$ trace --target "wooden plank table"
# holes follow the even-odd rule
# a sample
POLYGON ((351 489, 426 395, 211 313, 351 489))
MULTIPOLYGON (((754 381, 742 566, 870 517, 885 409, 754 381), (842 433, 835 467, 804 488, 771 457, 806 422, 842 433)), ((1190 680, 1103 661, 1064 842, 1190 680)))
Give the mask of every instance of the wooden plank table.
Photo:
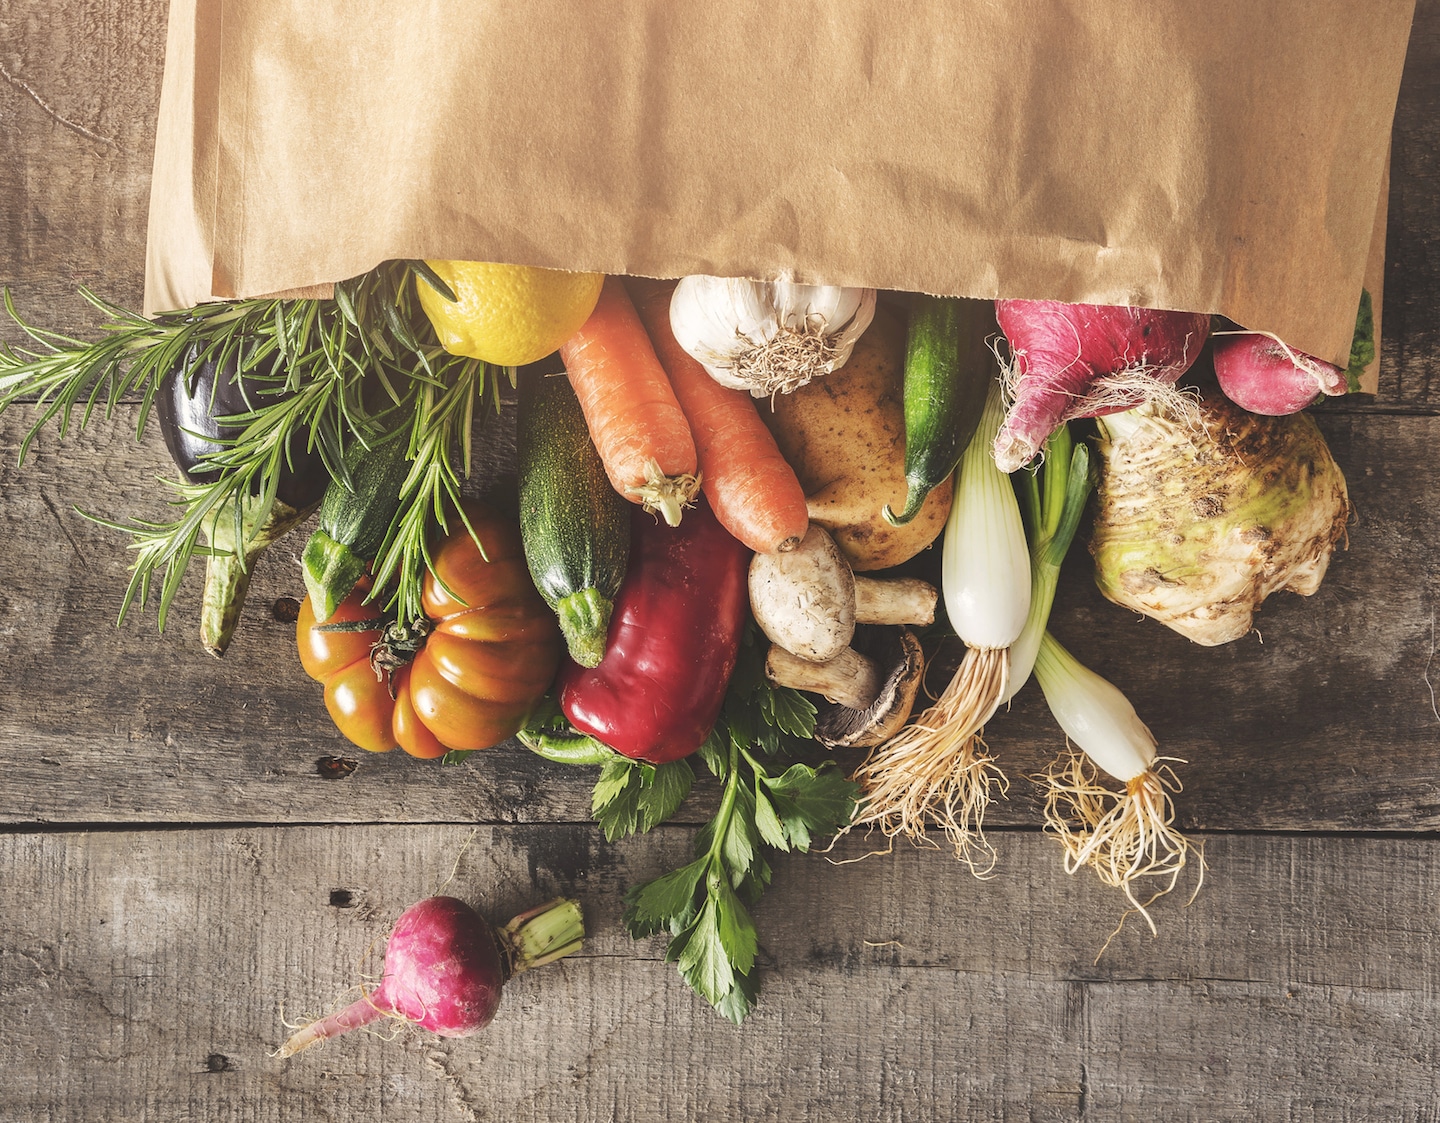
MULTIPOLYGON (((1417 17, 1395 130, 1381 394, 1325 408, 1320 423, 1348 477, 1359 516, 1321 591, 1309 601, 1279 595, 1259 618, 1260 636, 1208 651, 1102 602, 1079 563, 1066 572, 1054 628, 1089 664, 1125 687, 1170 754, 1188 759, 1180 819, 1205 842, 1211 872, 1197 900, 1158 905, 1159 940, 1131 921, 1096 961, 1121 912, 1117 896, 1087 875, 1066 877, 1023 778, 1056 753, 1060 738, 1032 690, 992 730, 991 741, 1016 783, 995 813, 999 876, 980 884, 941 852, 909 849, 843 866, 816 855, 783 858, 760 910, 762 1005, 739 1029, 713 1015, 662 961, 661 941, 630 942, 618 924, 623 891, 682 860, 715 797, 704 785, 672 826, 611 846, 589 821, 589 777, 503 747, 459 769, 354 753, 334 732, 272 604, 300 593, 294 537, 261 562, 237 642, 222 663, 201 652, 186 616, 198 597, 192 581, 165 636, 145 617, 113 629, 128 561, 118 539, 76 514, 155 515, 153 475, 171 470, 157 434, 136 445, 134 406, 63 441, 47 433, 22 471, 15 463, 26 411, 0 415, 0 1029, 0 1119, 10 1121, 645 1119, 1440 1119, 1440 721, 1435 631, 1440 587, 1440 265, 1430 247, 1440 230, 1440 0, 1424 0, 1417 17), (454 866, 450 890, 500 917, 549 892, 581 896, 593 935, 581 955, 513 983, 493 1029, 475 1040, 349 1038, 285 1063, 271 1057, 289 1018, 326 1009, 352 984, 396 911, 440 886, 454 866)), ((140 304, 149 166, 167 13, 152 0, 0 3, 0 279, 37 323, 85 335, 95 321, 74 294, 81 283, 128 307, 140 304)), ((493 466, 505 464, 512 420, 486 431, 493 466)), ((863 840, 845 839, 830 859, 860 856, 863 840)))

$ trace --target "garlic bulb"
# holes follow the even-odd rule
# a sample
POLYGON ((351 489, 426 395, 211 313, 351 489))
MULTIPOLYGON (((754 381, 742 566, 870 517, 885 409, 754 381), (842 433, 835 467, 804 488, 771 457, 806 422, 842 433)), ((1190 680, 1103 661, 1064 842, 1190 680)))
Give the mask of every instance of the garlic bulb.
POLYGON ((673 295, 670 308, 672 330, 679 344, 722 385, 748 391, 758 399, 789 392, 845 365, 857 340, 873 320, 877 291, 866 288, 802 285, 784 281, 762 282, 697 275, 681 279, 673 295))

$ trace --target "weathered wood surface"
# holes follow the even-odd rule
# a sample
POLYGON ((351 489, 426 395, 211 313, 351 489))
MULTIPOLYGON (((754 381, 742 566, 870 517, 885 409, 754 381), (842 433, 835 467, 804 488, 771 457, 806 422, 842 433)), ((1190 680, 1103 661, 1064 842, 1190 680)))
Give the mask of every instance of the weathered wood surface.
POLYGON ((255 1123, 383 1118, 390 1121, 735 1119, 994 1120, 1431 1120, 1440 1092, 1440 952, 1428 903, 1440 893, 1440 842, 1424 840, 1235 836, 1211 840, 1214 873, 1192 907, 1160 906, 1158 941, 1132 920, 1095 964, 1118 915, 1114 897, 1091 880, 1063 876, 1051 841, 1027 832, 1006 838, 1007 876, 980 884, 941 854, 907 852, 832 868, 818 855, 779 861, 773 890, 758 912, 762 943, 762 1005, 739 1029, 705 1010, 661 959, 658 939, 635 945, 618 932, 618 897, 625 886, 680 858, 693 833, 679 828, 609 847, 591 827, 482 828, 445 889, 501 918, 553 893, 583 895, 593 936, 578 957, 512 981, 497 1020, 481 1037, 450 1042, 420 1033, 391 1042, 356 1033, 284 1062, 269 1056, 286 1033, 281 1020, 327 1010, 376 963, 388 917, 444 882, 470 832, 462 827, 347 827, 7 836, 0 841, 11 907, 0 911, 0 1118, 19 1121, 243 1120, 255 1123))
MULTIPOLYGON (((493 751, 455 768, 356 751, 332 729, 318 688, 298 667, 291 624, 277 620, 270 608, 279 597, 304 595, 296 559, 305 531, 284 541, 261 560, 239 636, 222 662, 205 655, 194 635, 199 571, 180 597, 165 636, 156 636, 153 610, 113 629, 130 564, 122 536, 83 519, 73 507, 112 517, 159 517, 153 476, 169 472, 159 438, 135 445, 133 409, 64 442, 47 435, 22 471, 13 462, 27 419, 23 409, 0 417, 0 630, 0 822, 584 821, 593 772, 548 765, 518 747, 493 751), (356 769, 339 781, 317 763, 323 756, 354 760, 356 769)), ((1310 600, 1278 594, 1258 617, 1259 634, 1220 649, 1204 649, 1104 601, 1094 589, 1082 550, 1066 573, 1052 629, 1090 665, 1125 688, 1170 755, 1187 759, 1181 814, 1187 824, 1212 829, 1436 829, 1440 824, 1440 725, 1430 693, 1434 611, 1440 596, 1440 523, 1427 496, 1440 494, 1440 417, 1329 414, 1321 422, 1350 483, 1358 520, 1319 593, 1310 600)), ((1033 773, 1057 753, 1064 742, 1033 685, 991 724, 987 739, 1013 777, 1033 773)), ((1025 783, 994 814, 995 823, 1037 823, 1025 783)), ((495 461, 511 455, 510 411, 488 429, 495 461)), ((709 814, 703 799, 683 815, 709 814)))
MULTIPOLYGON (((1055 630, 1091 664, 1126 687, 1169 751, 1190 758, 1179 815, 1207 837, 1211 874, 1193 907, 1162 902, 1158 942, 1131 920, 1096 966, 1092 961, 1119 917, 1118 897, 1088 876, 1065 878, 1053 843, 1031 830, 997 831, 1001 877, 980 885, 943 854, 910 849, 836 868, 816 856, 783 858, 761 908, 763 1004, 743 1028, 720 1021, 686 990, 654 941, 632 945, 619 929, 620 895, 687 854, 690 826, 608 846, 588 824, 588 780, 507 748, 453 770, 353 752, 333 732, 271 603, 298 590, 295 537, 262 560, 241 634, 223 664, 202 654, 192 636, 193 579, 165 637, 145 615, 113 631, 127 560, 116 536, 76 516, 72 506, 117 517, 157 515, 152 475, 169 471, 159 440, 133 445, 133 412, 63 443, 48 435, 23 473, 13 467, 25 416, 0 417, 0 952, 0 1119, 22 1121, 574 1118, 1436 1120, 1440 969, 1435 911, 1440 861, 1440 826, 1440 717, 1435 713, 1440 471, 1440 262, 1430 250, 1440 219, 1440 0, 1421 0, 1395 123, 1381 394, 1328 407, 1320 423, 1350 479, 1359 519, 1317 597, 1275 599, 1258 621, 1263 637, 1207 652, 1100 601, 1076 559, 1063 583, 1055 630), (474 1041, 348 1039, 284 1064, 266 1056, 283 1034, 279 1012, 322 1011, 352 982, 395 911, 443 882, 474 821, 484 824, 448 888, 500 917, 549 891, 582 896, 594 938, 580 958, 516 980, 494 1029, 474 1041), (356 761, 348 778, 324 779, 323 757, 356 761), (1383 838, 1245 832, 1395 831, 1383 838)), ((39 325, 86 334, 96 321, 74 293, 82 282, 124 305, 140 304, 149 167, 167 10, 154 0, 0 0, 0 279, 39 325)), ((991 742, 1017 780, 1053 754, 1059 739, 1033 690, 991 728, 991 742)), ((993 822, 1034 825, 1030 792, 1018 781, 993 822)), ((705 815, 703 790, 682 818, 705 815)))

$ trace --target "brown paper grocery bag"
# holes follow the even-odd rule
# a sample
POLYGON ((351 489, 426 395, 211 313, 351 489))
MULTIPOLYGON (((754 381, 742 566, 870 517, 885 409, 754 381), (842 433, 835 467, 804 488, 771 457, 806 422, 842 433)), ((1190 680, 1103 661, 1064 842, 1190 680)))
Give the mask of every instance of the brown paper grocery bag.
POLYGON ((153 309, 325 284, 394 257, 464 258, 657 276, 706 273, 849 283, 977 297, 1009 296, 1146 305, 1222 313, 1320 356, 1344 362, 1371 243, 1414 0, 1216 0, 1200 5, 1179 0, 806 0, 613 0, 441 3, 418 0, 174 0, 157 154, 146 306, 153 309))

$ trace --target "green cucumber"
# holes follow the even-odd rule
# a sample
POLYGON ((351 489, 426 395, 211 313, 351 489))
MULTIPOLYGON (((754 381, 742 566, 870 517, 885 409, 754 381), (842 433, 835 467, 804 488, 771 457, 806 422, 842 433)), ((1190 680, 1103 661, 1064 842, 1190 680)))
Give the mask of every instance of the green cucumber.
POLYGON ((521 536, 527 563, 536 587, 558 617, 572 660, 585 667, 597 666, 603 657, 613 604, 628 565, 630 538, 630 504, 613 489, 589 434, 578 400, 566 376, 526 372, 521 373, 518 430, 518 464, 521 536))
POLYGON ((318 621, 328 619, 342 600, 349 595, 379 551, 399 508, 399 491, 411 467, 404 430, 368 447, 353 441, 345 453, 345 464, 355 490, 349 490, 339 478, 331 481, 322 499, 318 526, 307 543, 302 558, 304 580, 318 621))
POLYGON ((953 472, 979 423, 989 385, 995 374, 995 361, 986 343, 986 335, 995 328, 991 302, 913 294, 910 310, 903 394, 906 433, 905 468, 907 491, 905 507, 897 516, 887 504, 882 513, 891 525, 905 525, 916 516, 929 493, 953 472))

